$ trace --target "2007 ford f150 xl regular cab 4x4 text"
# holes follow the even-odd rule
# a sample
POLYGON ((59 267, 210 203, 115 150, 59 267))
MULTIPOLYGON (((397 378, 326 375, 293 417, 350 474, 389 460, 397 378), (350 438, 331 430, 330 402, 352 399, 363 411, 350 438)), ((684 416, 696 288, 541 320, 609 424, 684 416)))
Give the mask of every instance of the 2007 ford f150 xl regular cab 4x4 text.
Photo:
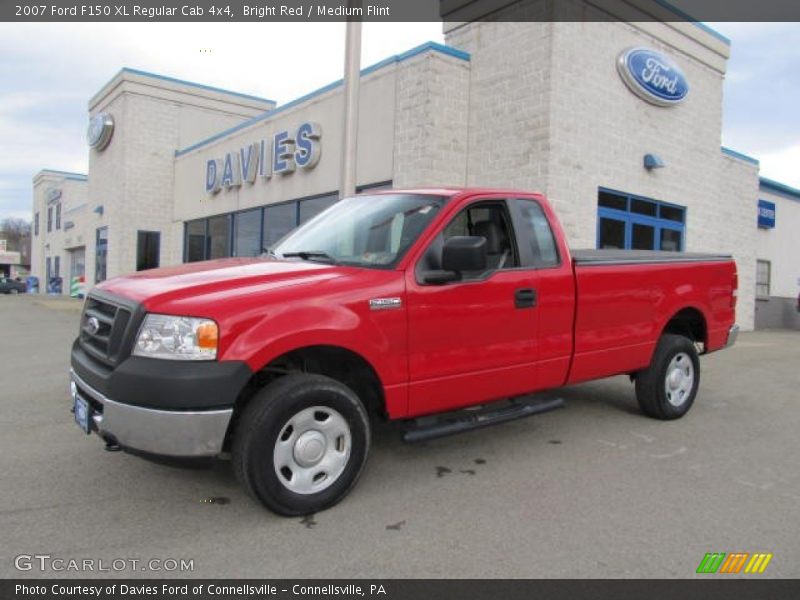
POLYGON ((333 505, 349 492, 363 469, 370 445, 370 417, 405 421, 405 438, 411 442, 553 409, 561 400, 536 398, 529 393, 618 374, 631 374, 643 413, 662 420, 682 417, 693 404, 699 383, 699 354, 718 350, 735 342, 736 263, 728 256, 672 252, 599 250, 570 252, 555 214, 543 195, 492 189, 428 189, 381 192, 345 199, 289 234, 263 257, 223 259, 146 271, 102 282, 87 296, 71 358, 71 387, 75 419, 87 433, 94 431, 111 447, 147 455, 178 457, 231 456, 236 475, 253 496, 280 515, 304 515, 333 505))

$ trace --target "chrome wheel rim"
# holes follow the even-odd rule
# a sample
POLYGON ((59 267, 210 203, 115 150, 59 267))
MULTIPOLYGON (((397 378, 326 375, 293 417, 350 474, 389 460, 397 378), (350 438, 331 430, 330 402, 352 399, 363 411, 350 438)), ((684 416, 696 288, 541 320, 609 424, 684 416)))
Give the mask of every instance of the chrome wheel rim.
POLYGON ((692 361, 689 355, 685 353, 678 353, 673 358, 667 367, 665 379, 665 392, 668 402, 673 406, 678 407, 684 404, 687 400, 694 386, 695 377, 694 366, 692 361))
POLYGON ((276 474, 281 483, 292 492, 305 495, 316 493, 328 488, 340 477, 348 462, 352 446, 352 437, 349 425, 342 415, 336 410, 326 406, 313 406, 298 412, 282 426, 274 447, 273 461, 276 474))

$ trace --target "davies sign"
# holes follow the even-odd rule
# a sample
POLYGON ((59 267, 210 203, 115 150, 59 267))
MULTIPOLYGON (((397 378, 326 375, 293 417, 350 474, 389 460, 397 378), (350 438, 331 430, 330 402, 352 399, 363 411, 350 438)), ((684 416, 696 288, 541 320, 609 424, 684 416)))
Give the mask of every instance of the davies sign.
POLYGON ((621 77, 628 87, 637 95, 648 102, 660 106, 670 106, 678 104, 684 100, 689 90, 688 82, 680 67, 668 57, 652 49, 641 47, 634 47, 623 51, 617 59, 617 69, 621 77))
POLYGON ((285 130, 280 131, 269 138, 250 144, 227 154, 222 159, 209 159, 206 164, 205 185, 206 192, 213 194, 219 192, 223 188, 228 189, 241 186, 244 182, 252 184, 258 179, 267 180, 274 174, 286 175, 298 169, 312 169, 318 162, 321 155, 320 139, 322 134, 319 124, 312 122, 304 122, 294 131, 285 130))

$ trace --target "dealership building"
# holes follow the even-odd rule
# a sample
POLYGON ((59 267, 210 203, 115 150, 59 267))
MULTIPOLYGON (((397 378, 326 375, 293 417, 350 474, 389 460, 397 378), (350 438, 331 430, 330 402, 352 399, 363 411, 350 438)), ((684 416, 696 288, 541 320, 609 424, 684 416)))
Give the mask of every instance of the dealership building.
MULTIPOLYGON (((731 42, 707 27, 694 22, 481 22, 444 24, 446 45, 429 43, 384 60, 361 71, 356 168, 359 191, 388 187, 437 186, 493 186, 541 191, 552 201, 574 248, 623 248, 731 253, 737 261, 739 277, 738 319, 743 328, 798 325, 800 191, 759 177, 759 161, 720 146, 724 79, 731 42)), ((32 272, 42 278, 63 277, 62 293, 76 292, 71 282, 84 278, 86 288, 103 279, 142 269, 221 257, 257 255, 293 228, 337 201, 342 157, 344 94, 341 80, 286 104, 125 68, 89 100, 89 171, 86 175, 43 170, 34 177, 32 272)), ((531 0, 505 10, 533 10, 544 2, 531 0)))

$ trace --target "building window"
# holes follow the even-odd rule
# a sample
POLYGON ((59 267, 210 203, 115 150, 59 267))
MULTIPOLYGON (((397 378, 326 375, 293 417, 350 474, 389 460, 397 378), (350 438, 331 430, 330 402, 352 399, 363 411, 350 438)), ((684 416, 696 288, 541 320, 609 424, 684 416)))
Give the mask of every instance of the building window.
MULTIPOLYGON (((299 225, 306 222, 338 201, 338 196, 335 192, 324 195, 275 204, 234 213, 230 213, 186 222, 184 234, 184 262, 193 262, 231 256, 257 256, 276 244, 283 237, 299 225)), ((368 190, 391 188, 391 182, 380 182, 358 188, 357 192, 368 190)))
POLYGON ((53 277, 60 277, 60 256, 55 256, 54 258, 53 277))
POLYGON ((262 213, 261 209, 256 209, 238 213, 234 215, 234 256, 243 257, 259 256, 262 252, 261 241, 262 213))
POLYGON ((51 257, 47 257, 46 260, 46 277, 45 288, 49 283, 49 281, 52 275, 51 257))
POLYGON ((47 231, 48 233, 52 231, 52 226, 53 208, 51 205, 49 208, 48 206, 47 217, 47 231))
POLYGON ((191 221, 186 223, 185 234, 184 262, 195 262, 205 260, 206 232, 207 222, 204 218, 199 220, 191 221))
POLYGON ((648 250, 683 251, 684 245, 686 207, 679 206, 611 190, 600 188, 598 194, 597 248, 606 248, 648 250))
POLYGON ((225 258, 231 255, 231 215, 220 215, 208 219, 208 225, 207 248, 206 255, 208 259, 225 258))
POLYGON ((299 225, 304 223, 331 206, 338 201, 338 194, 330 194, 323 196, 300 201, 299 208, 299 225))
POLYGON ((55 229, 58 230, 61 228, 61 203, 58 203, 56 206, 55 229))
POLYGON ((771 261, 757 260, 756 265, 756 299, 761 300, 768 300, 770 297, 771 271, 771 261))
POLYGON ((107 263, 108 241, 108 234, 107 227, 104 227, 96 229, 95 267, 95 284, 105 280, 107 276, 107 263))
POLYGON ((137 271, 158 268, 160 256, 160 232, 156 231, 137 231, 137 271))
POLYGON ((37 236, 39 235, 39 227, 40 213, 36 211, 34 221, 34 235, 37 236))
POLYGON ((269 206, 264 209, 263 224, 263 243, 265 248, 269 248, 275 245, 279 240, 296 227, 298 218, 297 213, 298 206, 296 202, 292 202, 277 205, 269 206))

